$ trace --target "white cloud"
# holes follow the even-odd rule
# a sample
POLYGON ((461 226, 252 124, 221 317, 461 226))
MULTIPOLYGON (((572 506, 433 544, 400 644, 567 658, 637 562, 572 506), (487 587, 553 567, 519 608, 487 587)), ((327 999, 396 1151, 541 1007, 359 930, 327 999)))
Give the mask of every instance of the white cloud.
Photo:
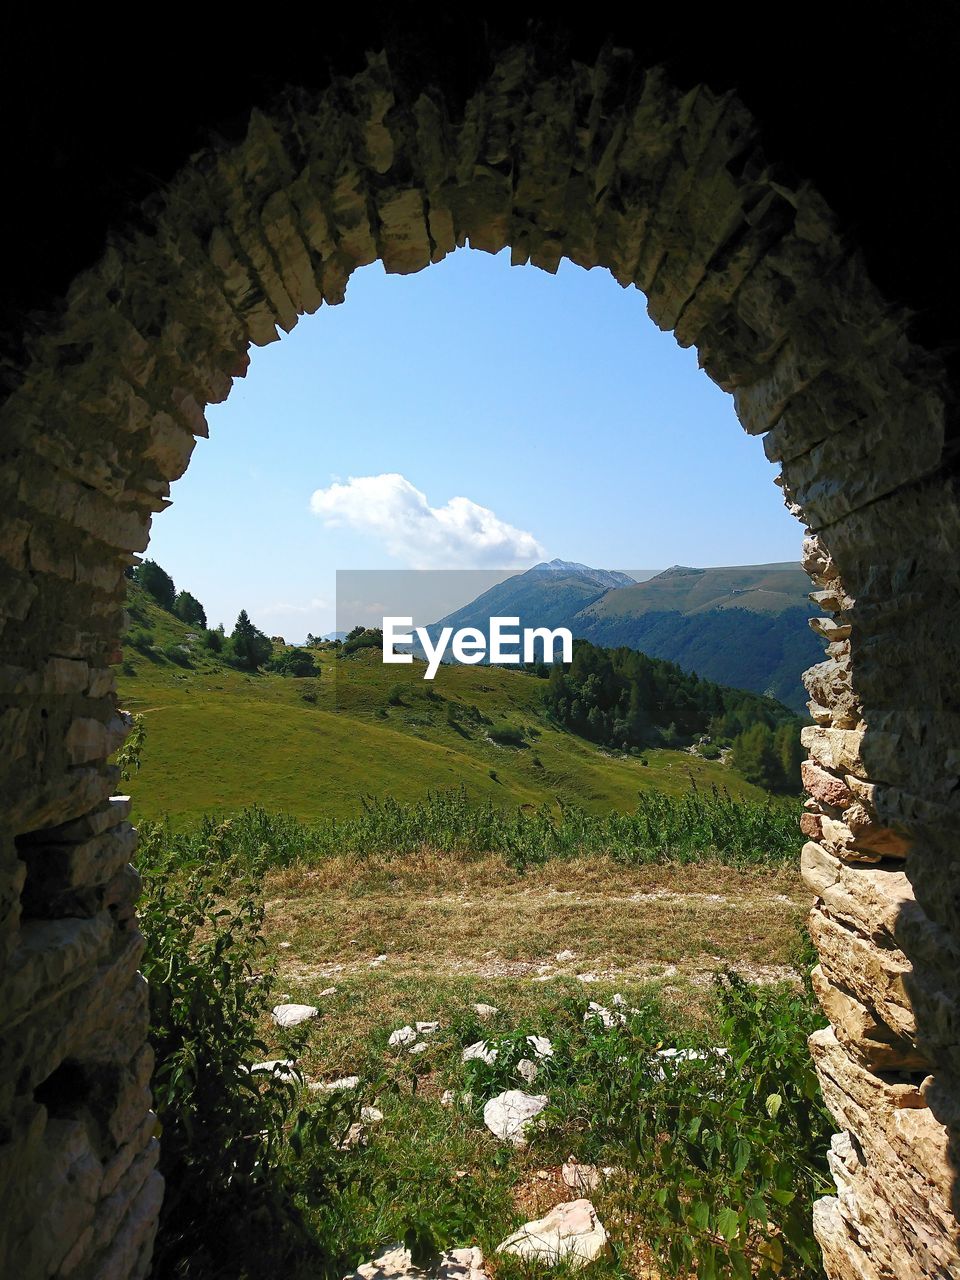
POLYGON ((503 521, 494 512, 465 497, 452 497, 441 507, 430 507, 426 495, 399 473, 385 473, 379 475, 349 478, 346 483, 336 482, 311 494, 310 509, 329 526, 349 527, 381 539, 388 553, 415 568, 447 568, 522 567, 543 558, 544 549, 534 536, 503 521))

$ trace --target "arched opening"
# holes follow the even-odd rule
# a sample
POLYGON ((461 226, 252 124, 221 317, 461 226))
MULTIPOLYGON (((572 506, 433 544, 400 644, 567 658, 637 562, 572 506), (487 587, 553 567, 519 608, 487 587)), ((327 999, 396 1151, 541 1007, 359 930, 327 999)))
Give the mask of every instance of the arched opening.
MULTIPOLYGON (((149 229, 115 244, 98 267, 76 282, 58 329, 37 342, 32 362, 5 412, 16 455, 5 524, 11 701, 3 725, 11 747, 9 833, 50 853, 44 900, 83 890, 69 927, 41 914, 21 920, 19 898, 27 867, 8 845, 3 894, 6 950, 14 973, 8 1144, 13 1161, 43 1160, 35 1139, 46 1113, 32 1094, 93 1037, 110 1064, 127 1068, 142 1053, 144 996, 132 977, 139 943, 131 923, 130 830, 106 760, 123 737, 108 669, 122 622, 123 572, 204 430, 203 405, 224 399, 250 344, 270 343, 302 313, 341 300, 352 269, 379 258, 389 272, 416 271, 465 242, 552 270, 563 256, 583 266, 601 265, 645 294, 654 321, 697 349, 704 369, 734 395, 742 424, 782 466, 782 487, 810 529, 805 561, 820 592, 829 657, 809 678, 816 726, 807 732, 807 786, 816 803, 806 821, 805 874, 818 899, 811 922, 821 957, 817 986, 834 1025, 812 1045, 829 1105, 851 1139, 836 1145, 832 1165, 843 1195, 820 1202, 817 1227, 831 1273, 942 1274, 956 1263, 954 1177, 947 1146, 954 1113, 955 1007, 950 991, 957 903, 946 882, 957 766, 943 640, 952 603, 940 592, 942 556, 956 545, 956 506, 942 467, 945 406, 937 366, 905 337, 905 321, 882 302, 815 191, 785 183, 757 148, 753 123, 736 100, 699 88, 686 94, 619 53, 545 77, 528 48, 510 51, 463 109, 396 81, 383 57, 321 97, 254 116, 243 145, 199 156, 164 194, 149 229)), ((147 1266, 157 1185, 150 1175, 149 1128, 142 1124, 117 1145, 137 1160, 121 1227, 108 1244, 92 1230, 107 1194, 98 1176, 65 1257, 123 1256, 129 1275, 147 1266)), ((31 1249, 30 1229, 19 1228, 11 1248, 31 1249)))

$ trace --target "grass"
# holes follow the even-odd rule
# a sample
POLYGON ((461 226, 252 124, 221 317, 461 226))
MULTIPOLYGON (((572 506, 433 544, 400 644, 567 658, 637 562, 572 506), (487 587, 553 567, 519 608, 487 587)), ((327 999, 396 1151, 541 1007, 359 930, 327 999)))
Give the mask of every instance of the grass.
POLYGON ((433 1018, 427 1004, 478 1001, 511 1007, 517 1016, 548 1018, 556 1003, 585 992, 594 1000, 652 983, 668 1002, 687 1009, 701 1007, 713 972, 727 965, 749 975, 788 979, 795 973, 798 931, 806 901, 796 872, 653 866, 627 868, 602 857, 568 863, 554 861, 521 874, 493 855, 466 862, 450 854, 389 859, 339 857, 310 868, 294 867, 267 876, 265 930, 279 973, 280 989, 295 1001, 318 1004, 326 1011, 310 1063, 319 1071, 350 1073, 350 1053, 389 1022, 433 1018), (334 999, 319 996, 333 984, 338 988, 334 999), (574 959, 558 962, 556 955, 572 951, 574 959))
MULTIPOLYGON (((258 1216, 242 1209, 246 1225, 279 1244, 296 1223, 296 1242, 265 1271, 336 1280, 399 1239, 426 1256, 449 1247, 479 1244, 496 1280, 518 1280, 530 1271, 493 1251, 516 1226, 571 1197, 559 1174, 566 1155, 629 1170, 590 1194, 612 1240, 611 1253, 591 1266, 596 1280, 682 1273, 705 1236, 685 1223, 687 1201, 655 1202, 657 1187, 679 1185, 689 1174, 684 1151, 636 1136, 647 1106, 666 1106, 664 1129, 679 1105, 699 1107, 700 1099, 658 1101, 649 1056, 660 1045, 696 1048, 726 1041, 713 981, 718 971, 731 968, 747 979, 781 984, 771 1006, 792 1047, 791 1069, 773 1064, 788 1082, 804 1032, 798 1011, 799 926, 806 898, 785 843, 776 856, 726 866, 722 848, 697 858, 697 842, 713 828, 722 844, 739 825, 749 832, 753 807, 714 797, 650 798, 646 821, 655 846, 664 830, 683 851, 683 860, 629 841, 604 849, 605 822, 580 815, 559 815, 549 856, 518 858, 518 827, 540 831, 538 817, 474 810, 458 790, 420 804, 375 804, 353 821, 308 824, 253 808, 223 822, 210 816, 194 830, 176 833, 147 825, 143 831, 149 900, 165 877, 221 878, 228 905, 250 871, 262 876, 264 951, 249 950, 257 970, 240 972, 219 949, 184 981, 183 1053, 198 1087, 174 1107, 173 1125, 214 1090, 220 1044, 235 1033, 236 1009, 261 989, 263 1004, 248 1060, 293 1055, 307 1079, 319 1083, 357 1074, 360 1089, 326 1099, 305 1089, 283 1113, 290 1140, 273 1144, 276 1172, 257 1176, 258 1216), (559 1047, 557 1064, 539 1085, 550 1097, 545 1126, 522 1151, 499 1142, 482 1125, 482 1101, 518 1081, 509 1076, 527 1034, 545 1034, 559 1047), (614 1008, 614 995, 641 1012, 622 1035, 593 1034, 583 1023, 589 1000, 614 1008), (502 1045, 502 1064, 489 1078, 460 1062, 463 1046, 489 1036, 502 1045), (416 1058, 388 1046, 391 1030, 422 1020, 442 1023, 416 1058), (275 1027, 268 1012, 272 1002, 313 1003, 321 1015, 292 1033, 275 1027), (384 1113, 361 1147, 337 1150, 365 1104, 384 1113), (213 1065, 207 1066, 197 1010, 213 1022, 213 1065), (221 971, 232 975, 226 1000, 206 989, 221 971), (476 1001, 500 1009, 489 1023, 477 1017, 476 1001), (276 1179, 276 1199, 262 1200, 276 1179), (509 852, 489 850, 501 838, 509 852)), ((763 1152, 779 1141, 789 1149, 773 1163, 777 1178, 793 1178, 795 1132, 777 1129, 754 1098, 743 1119, 717 1122, 724 1138, 696 1200, 697 1219, 732 1233, 724 1249, 759 1249, 759 1219, 739 1224, 742 1207, 766 1204, 765 1156, 731 1174, 730 1141, 763 1152)), ((167 951, 154 963, 160 987, 183 950, 168 933, 167 951)), ((229 1145, 219 1173, 227 1177, 217 1215, 233 1213, 229 1145)), ((167 929, 176 931, 194 892, 167 913, 167 929)), ((820 1169, 796 1164, 805 1198, 820 1169)), ((196 1256, 184 1275, 200 1280, 215 1275, 196 1256)), ((206 1185, 200 1165, 194 1176, 194 1213, 209 1219, 195 1193, 206 1185)), ((236 931, 229 913, 217 927, 224 939, 236 931)), ((751 1043, 764 1049, 766 1029, 753 1027, 751 1043)), ((739 1116, 745 1100, 735 1093, 729 1104, 739 1116)), ((259 1117, 241 1132, 267 1131, 259 1117)), ((777 1196, 792 1197, 793 1187, 775 1185, 777 1196)), ((261 1275, 245 1250, 249 1277, 261 1275)), ((712 1227, 704 1248, 718 1248, 712 1227)))
MULTIPOLYGON (((333 859, 318 868, 278 870, 266 880, 266 967, 274 969, 277 998, 316 1004, 321 1016, 307 1024, 297 1055, 305 1077, 321 1083, 356 1074, 362 1081, 351 1111, 340 1118, 341 1134, 362 1105, 376 1105, 385 1119, 368 1129, 368 1144, 342 1156, 342 1190, 328 1202, 306 1211, 313 1230, 332 1254, 329 1274, 345 1273, 392 1241, 407 1240, 425 1251, 478 1243, 500 1280, 529 1272, 494 1253, 497 1243, 524 1221, 574 1196, 562 1183, 559 1167, 571 1152, 583 1162, 624 1166, 630 1162, 626 1129, 610 1128, 603 1115, 626 1104, 624 1077, 659 1046, 697 1047, 717 1043, 722 1027, 711 977, 725 956, 754 978, 761 967, 782 981, 784 996, 795 985, 800 889, 793 873, 657 867, 628 868, 600 859, 570 866, 555 862, 520 875, 494 857, 471 861, 440 854, 428 859, 333 859), (462 1047, 479 1039, 513 1046, 529 1034, 547 1035, 557 1047, 560 1066, 528 1091, 548 1093, 547 1124, 522 1151, 498 1142, 482 1124, 482 1102, 504 1087, 525 1087, 505 1061, 500 1075, 461 1063, 462 1047), (614 994, 639 1011, 624 1036, 587 1032, 583 1017, 590 999, 612 1007, 614 994), (421 1020, 442 1024, 416 1058, 387 1045, 391 1030, 421 1020), (486 1021, 473 1010, 477 1001, 500 1010, 486 1021), (556 950, 574 950, 574 961, 557 962, 556 950), (577 980, 585 969, 600 975, 595 983, 577 980), (447 1089, 456 1095, 453 1107, 440 1103, 447 1089)), ((657 1253, 645 1243, 652 1211, 630 1172, 606 1182, 590 1197, 611 1236, 612 1252, 590 1270, 598 1277, 657 1275, 657 1253)), ((272 1054, 289 1053, 290 1040, 265 1019, 261 1030, 272 1054)))
POLYGON ((803 1260, 812 1188, 821 1186, 822 1120, 802 1046, 812 1007, 799 992, 804 956, 798 929, 806 900, 795 866, 797 808, 747 785, 724 765, 670 750, 616 757, 547 724, 540 710, 539 681, 512 671, 444 667, 433 686, 367 652, 343 662, 325 653, 317 680, 240 674, 187 640, 176 620, 137 605, 157 644, 128 651, 120 683, 124 705, 145 717, 144 764, 132 788, 140 816, 168 818, 141 826, 155 1043, 165 1047, 157 1082, 173 1185, 160 1250, 191 1280, 230 1274, 335 1280, 398 1240, 424 1260, 446 1248, 478 1243, 494 1280, 519 1280, 532 1270, 494 1251, 516 1226, 572 1196, 559 1175, 566 1155, 622 1170, 590 1195, 611 1237, 611 1253, 590 1266, 594 1280, 698 1273, 773 1276, 784 1244, 803 1260), (550 1036, 558 1051, 536 1086, 550 1096, 543 1127, 523 1150, 501 1143, 482 1125, 482 1101, 519 1081, 515 1061, 533 1033, 550 1036), (737 1033, 713 981, 724 969, 775 987, 745 988, 744 1059, 730 1075, 658 1083, 650 1065, 657 1047, 724 1044, 737 1033), (246 1065, 255 1058, 290 1055, 316 1084, 357 1074, 358 1090, 331 1096, 252 1079, 246 1065), (423 1019, 442 1024, 417 1057, 387 1046, 391 1030, 423 1019), (268 1012, 274 1000, 314 1004, 321 1014, 293 1033, 276 1028, 268 1012), (583 1019, 590 1000, 613 1007, 615 995, 636 1012, 610 1033, 583 1019), (460 1061, 464 1045, 492 1036, 502 1055, 490 1070, 460 1061), (364 1104, 384 1113, 359 1146, 339 1149, 364 1104), (713 1108, 711 1145, 701 1151, 700 1124, 713 1108), (783 1123, 771 1111, 772 1088, 782 1089, 783 1123), (249 875, 258 879, 258 903, 242 896, 249 875), (477 1001, 499 1008, 489 1023, 477 1017, 477 1001), (188 666, 162 656, 186 644, 188 666))
POLYGON ((691 775, 702 790, 721 785, 737 798, 762 799, 763 792, 740 779, 728 766, 680 751, 650 750, 642 758, 606 751, 548 724, 540 704, 541 681, 515 671, 491 667, 443 666, 431 685, 421 679, 421 667, 384 666, 372 650, 339 661, 333 652, 319 653, 321 677, 298 679, 269 674, 250 675, 228 668, 189 634, 199 634, 158 608, 143 591, 132 591, 133 632, 149 631, 156 643, 144 652, 126 643, 117 681, 123 707, 143 715, 148 735, 135 795, 138 817, 153 819, 165 816, 184 827, 211 810, 224 814, 255 801, 268 810, 288 812, 304 820, 326 815, 353 816, 360 794, 414 801, 439 788, 463 785, 469 800, 509 809, 559 800, 593 814, 633 810, 638 793, 654 790, 678 796, 689 789, 691 775), (162 651, 180 644, 190 651, 187 668, 164 657, 162 651), (505 723, 520 736, 494 741, 505 723))

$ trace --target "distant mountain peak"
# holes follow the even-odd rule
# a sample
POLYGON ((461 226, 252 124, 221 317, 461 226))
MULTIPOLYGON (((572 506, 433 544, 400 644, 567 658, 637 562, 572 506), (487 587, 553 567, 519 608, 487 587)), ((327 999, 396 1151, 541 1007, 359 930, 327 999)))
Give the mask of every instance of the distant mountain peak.
POLYGON ((656 577, 660 579, 702 575, 707 571, 705 569, 679 565, 674 565, 663 571, 656 577))
POLYGON ((588 566, 578 562, 571 562, 559 558, 555 558, 548 562, 540 562, 531 568, 530 572, 552 570, 580 571, 593 572, 595 571, 588 566))
POLYGON ((632 585, 636 580, 629 575, 620 571, 594 568, 583 563, 567 561, 559 558, 555 558, 548 562, 540 562, 527 571, 528 574, 553 573, 574 574, 604 588, 632 585))

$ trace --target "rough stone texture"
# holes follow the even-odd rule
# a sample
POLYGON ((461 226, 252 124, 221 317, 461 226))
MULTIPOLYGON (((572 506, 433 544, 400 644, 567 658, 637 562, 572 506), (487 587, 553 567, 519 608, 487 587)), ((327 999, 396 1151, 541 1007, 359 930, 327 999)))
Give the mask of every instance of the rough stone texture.
POLYGON ((128 864, 135 841, 107 759, 125 734, 110 671, 123 625, 124 570, 146 546, 151 522, 205 431, 204 405, 222 401, 247 366, 249 345, 273 342, 305 313, 343 300, 352 270, 380 258, 389 271, 417 271, 464 243, 553 271, 563 256, 644 291, 652 320, 698 350, 702 367, 734 397, 741 421, 780 465, 784 500, 809 528, 804 555, 822 609, 827 658, 807 675, 814 724, 807 732, 805 877, 817 901, 811 921, 822 959, 815 982, 837 1031, 813 1044, 829 1105, 844 1133, 832 1159, 839 1193, 818 1205, 815 1222, 831 1276, 944 1276, 956 1263, 956 1140, 960 1046, 958 1007, 960 729, 957 702, 960 508, 944 442, 955 411, 937 359, 908 338, 908 318, 877 293, 854 246, 815 190, 773 167, 759 145, 759 129, 736 98, 701 86, 683 90, 621 48, 547 70, 540 49, 509 47, 463 100, 395 78, 385 55, 371 56, 360 74, 251 113, 245 138, 201 151, 70 288, 58 314, 33 329, 0 417, 0 755, 4 804, 0 840, 0 1184, 10 1210, 0 1226, 0 1271, 33 1277, 141 1275, 147 1270, 159 1191, 142 1054, 147 1018, 133 905, 138 883, 128 864))
POLYGON ((545 1095, 532 1095, 519 1090, 507 1090, 488 1100, 484 1106, 483 1115, 485 1125, 495 1136, 520 1148, 528 1142, 530 1130, 537 1124, 536 1118, 547 1105, 548 1100, 545 1095))
POLYGON ((549 1266, 564 1262, 569 1268, 580 1269, 607 1250, 607 1234, 590 1200, 581 1198, 560 1204, 543 1217, 526 1223, 497 1246, 497 1253, 510 1253, 525 1260, 549 1266))

